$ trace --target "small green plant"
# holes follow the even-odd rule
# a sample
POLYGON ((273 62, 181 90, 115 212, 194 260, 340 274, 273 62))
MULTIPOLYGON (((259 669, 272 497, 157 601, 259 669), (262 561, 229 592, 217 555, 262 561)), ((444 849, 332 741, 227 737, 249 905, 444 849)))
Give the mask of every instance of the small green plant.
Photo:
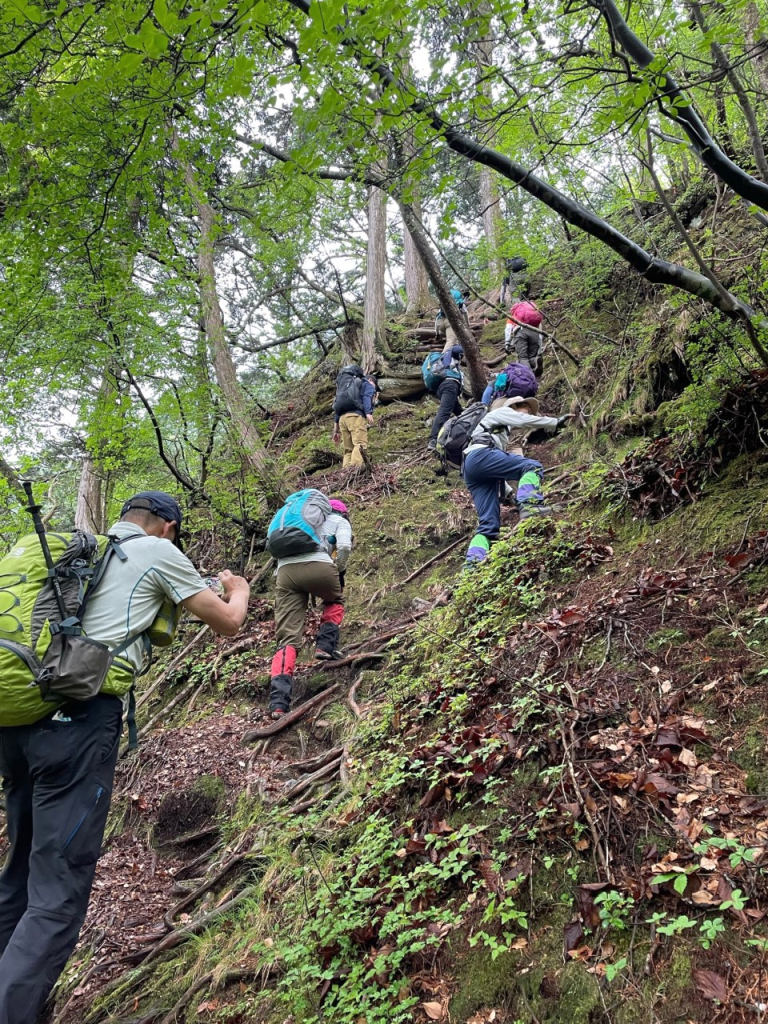
POLYGON ((614 963, 605 965, 605 976, 608 982, 612 982, 620 972, 627 968, 628 964, 628 960, 627 957, 623 957, 614 963))
POLYGON ((703 921, 700 926, 700 932, 699 943, 704 949, 708 949, 721 933, 725 932, 726 928, 722 917, 717 917, 703 921))
POLYGON ((719 907, 720 910, 724 910, 732 908, 739 911, 745 908, 747 901, 744 897, 741 889, 734 889, 731 894, 730 898, 722 902, 719 907))
POLYGON ((620 893, 614 889, 596 895, 594 902, 598 906, 601 923, 606 929, 623 930, 627 929, 631 913, 635 905, 635 901, 631 896, 620 893))

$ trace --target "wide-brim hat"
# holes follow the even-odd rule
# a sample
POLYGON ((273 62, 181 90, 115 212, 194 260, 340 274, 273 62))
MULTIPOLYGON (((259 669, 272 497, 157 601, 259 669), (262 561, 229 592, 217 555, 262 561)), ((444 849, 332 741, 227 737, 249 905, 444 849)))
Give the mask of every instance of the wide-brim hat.
POLYGON ((529 406, 532 415, 537 415, 539 410, 539 403, 537 399, 532 397, 527 398, 522 396, 515 396, 506 399, 505 403, 507 406, 511 406, 521 404, 525 404, 529 406))

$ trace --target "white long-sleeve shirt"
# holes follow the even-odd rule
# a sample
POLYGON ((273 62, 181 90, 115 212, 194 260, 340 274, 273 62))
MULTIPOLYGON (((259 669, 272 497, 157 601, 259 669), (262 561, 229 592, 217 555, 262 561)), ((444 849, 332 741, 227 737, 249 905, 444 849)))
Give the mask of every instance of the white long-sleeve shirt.
MULTIPOLYGON (((505 451, 512 437, 515 446, 521 447, 526 435, 536 429, 543 429, 552 434, 557 428, 558 421, 556 418, 529 414, 518 411, 514 406, 504 406, 488 412, 473 430, 472 438, 485 434, 490 434, 494 444, 500 451, 505 451)), ((485 445, 470 443, 465 454, 485 445)))
POLYGON ((335 547, 337 554, 335 563, 340 573, 344 572, 352 549, 352 530, 349 521, 337 513, 331 513, 325 520, 318 532, 323 542, 323 547, 312 552, 291 556, 278 560, 278 569, 284 565, 304 562, 317 561, 333 562, 332 553, 335 547))

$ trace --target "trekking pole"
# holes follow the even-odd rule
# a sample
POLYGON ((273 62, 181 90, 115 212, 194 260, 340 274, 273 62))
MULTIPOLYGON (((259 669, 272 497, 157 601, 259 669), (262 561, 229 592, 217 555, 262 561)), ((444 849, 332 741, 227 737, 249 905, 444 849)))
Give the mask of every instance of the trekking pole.
POLYGON ((44 524, 40 515, 42 506, 35 503, 31 480, 22 482, 29 504, 24 508, 33 518, 34 527, 40 543, 48 570, 48 573, 60 615, 62 620, 67 619, 67 612, 61 587, 60 581, 56 574, 53 561, 47 541, 44 524))

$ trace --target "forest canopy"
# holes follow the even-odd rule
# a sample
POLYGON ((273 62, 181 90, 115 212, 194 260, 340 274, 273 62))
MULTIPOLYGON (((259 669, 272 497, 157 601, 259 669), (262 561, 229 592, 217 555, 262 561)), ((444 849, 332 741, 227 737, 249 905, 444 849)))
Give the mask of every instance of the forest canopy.
MULTIPOLYGON (((12 493, 22 473, 45 479, 63 519, 102 530, 122 492, 138 482, 167 486, 241 524, 259 520, 280 489, 269 457, 270 413, 278 396, 294 396, 297 380, 334 349, 372 369, 388 366, 387 323, 402 315, 433 317, 440 304, 451 322, 460 322, 448 289, 456 284, 487 296, 500 284, 506 258, 521 253, 535 272, 559 245, 595 246, 595 266, 625 262, 673 303, 693 302, 715 314, 740 359, 766 361, 763 234, 768 223, 768 171, 761 114, 768 89, 768 13, 764 2, 634 4, 625 8, 609 0, 583 2, 357 3, 322 0, 255 2, 19 2, 0 11, 0 341, 2 345, 3 485, 12 493), (758 233, 755 259, 733 262, 719 223, 730 207, 745 208, 758 233), (704 246, 687 229, 704 192, 717 198, 704 246), (237 480, 238 508, 222 496, 221 480, 237 480), (659 215, 669 221, 665 235, 653 227, 659 215)), ((15 513, 11 502, 3 525, 12 529, 15 513)), ((469 359, 476 390, 480 369, 469 359)))

